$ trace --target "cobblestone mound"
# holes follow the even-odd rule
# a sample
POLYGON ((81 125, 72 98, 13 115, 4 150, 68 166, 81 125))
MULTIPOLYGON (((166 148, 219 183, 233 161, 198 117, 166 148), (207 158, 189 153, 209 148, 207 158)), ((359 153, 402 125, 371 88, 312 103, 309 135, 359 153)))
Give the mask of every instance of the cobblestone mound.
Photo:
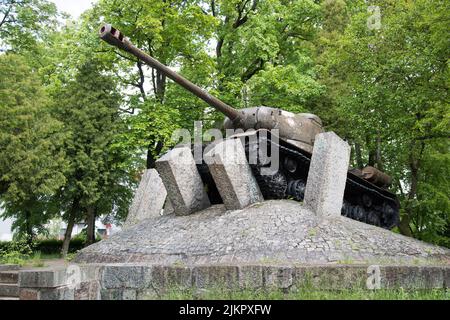
POLYGON ((74 261, 78 263, 135 263, 199 265, 224 264, 279 264, 286 265, 374 263, 379 264, 441 264, 450 265, 450 250, 432 245, 379 228, 343 217, 318 218, 315 214, 298 202, 287 200, 274 200, 256 204, 242 210, 226 211, 223 205, 215 206, 189 216, 168 215, 145 220, 141 223, 81 251, 74 261))

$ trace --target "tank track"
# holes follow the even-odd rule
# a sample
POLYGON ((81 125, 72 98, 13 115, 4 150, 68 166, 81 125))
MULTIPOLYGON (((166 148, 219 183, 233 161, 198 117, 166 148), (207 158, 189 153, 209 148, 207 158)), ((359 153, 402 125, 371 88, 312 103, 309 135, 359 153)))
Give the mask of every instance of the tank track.
MULTIPOLYGON (((395 195, 374 185, 367 181, 349 172, 348 173, 344 201, 341 213, 344 216, 362 222, 381 227, 389 230, 398 225, 399 219, 399 203, 395 195)), ((273 175, 261 175, 261 169, 270 166, 270 164, 263 164, 258 160, 258 164, 250 164, 253 173, 257 181, 261 191, 265 199, 292 199, 301 202, 304 200, 306 185, 311 159, 311 155, 305 151, 297 148, 281 140, 277 145, 280 151, 280 169, 273 175), (295 172, 286 168, 285 162, 287 158, 294 161, 297 165, 295 172)), ((207 165, 203 162, 197 166, 203 181, 207 188, 208 195, 212 204, 216 204, 223 203, 219 192, 210 173, 207 165)), ((255 152, 259 147, 259 143, 249 143, 246 138, 245 147, 247 158, 250 151, 255 152)), ((276 144, 268 137, 266 141, 259 139, 260 143, 267 143, 270 151, 270 144, 276 144)))
MULTIPOLYGON (((341 213, 342 215, 355 220, 387 229, 391 229, 398 225, 399 217, 399 204, 395 195, 374 185, 367 181, 349 172, 344 197, 344 201, 341 213)), ((280 169, 274 176, 261 176, 262 163, 250 165, 256 178, 265 199, 283 199, 290 198, 300 202, 304 200, 306 185, 311 159, 311 154, 280 141, 278 145, 280 152, 280 169), (297 169, 293 172, 289 171, 284 164, 287 157, 297 163, 297 169)), ((246 152, 255 147, 246 142, 246 152)), ((275 143, 268 139, 266 143, 275 143)))

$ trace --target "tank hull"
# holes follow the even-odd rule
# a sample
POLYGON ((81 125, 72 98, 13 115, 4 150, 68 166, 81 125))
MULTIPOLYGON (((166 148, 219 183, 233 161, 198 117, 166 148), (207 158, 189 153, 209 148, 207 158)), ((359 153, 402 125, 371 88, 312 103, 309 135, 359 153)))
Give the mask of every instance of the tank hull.
MULTIPOLYGON (((251 154, 256 154, 264 143, 269 151, 272 146, 278 147, 280 154, 279 161, 280 165, 278 171, 271 175, 265 175, 261 173, 262 168, 269 167, 270 163, 263 164, 260 160, 253 164, 249 161, 251 168, 265 199, 293 199, 300 202, 304 201, 304 196, 312 154, 282 139, 272 139, 269 131, 255 139, 246 139, 246 136, 234 137, 243 139, 248 160, 251 154)), ((341 215, 358 221, 387 229, 391 229, 398 225, 399 219, 399 203, 396 195, 385 189, 379 187, 353 173, 349 169, 348 173, 343 205, 341 215)), ((212 204, 222 203, 220 195, 210 174, 207 165, 204 163, 199 166, 199 171, 206 186, 212 204)), ((254 133, 258 134, 261 130, 254 133)))

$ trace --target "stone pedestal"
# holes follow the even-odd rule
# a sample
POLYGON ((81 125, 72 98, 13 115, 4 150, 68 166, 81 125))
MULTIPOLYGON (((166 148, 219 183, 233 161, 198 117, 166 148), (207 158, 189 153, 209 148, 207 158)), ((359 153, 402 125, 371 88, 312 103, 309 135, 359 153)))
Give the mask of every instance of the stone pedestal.
POLYGON ((244 148, 241 143, 240 139, 229 139, 219 143, 210 151, 205 156, 205 160, 208 166, 225 205, 228 210, 242 209, 254 203, 264 201, 263 197, 255 178, 247 161, 244 148))
POLYGON ((188 215, 204 209, 210 206, 210 203, 202 181, 190 149, 186 147, 172 149, 156 162, 156 168, 159 173, 168 193, 169 198, 176 215, 188 215))
POLYGON ((345 188, 350 157, 350 146, 343 140, 333 132, 328 132, 317 135, 314 147, 307 183, 305 194, 305 204, 317 214, 327 216, 340 216, 342 207, 345 188))
POLYGON ((144 172, 142 177, 131 206, 129 212, 124 228, 127 228, 136 224, 146 219, 159 216, 166 200, 167 192, 159 175, 155 169, 149 169, 144 172))

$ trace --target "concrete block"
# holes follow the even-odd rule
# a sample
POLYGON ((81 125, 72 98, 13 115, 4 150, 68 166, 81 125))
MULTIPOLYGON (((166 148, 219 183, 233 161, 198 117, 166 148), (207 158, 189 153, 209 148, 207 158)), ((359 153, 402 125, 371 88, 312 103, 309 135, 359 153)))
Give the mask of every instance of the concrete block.
POLYGON ((316 138, 307 183, 305 194, 305 205, 318 215, 329 216, 340 216, 342 207, 345 188, 350 157, 350 146, 333 132, 317 134, 316 138))
POLYGON ((247 161, 244 148, 240 139, 228 139, 219 143, 205 155, 205 161, 207 164, 225 205, 228 210, 235 210, 242 209, 254 203, 265 201, 263 197, 256 180, 247 161))
POLYGON ((263 281, 266 287, 271 288, 285 289, 289 289, 293 284, 293 268, 286 266, 287 267, 282 266, 278 267, 279 266, 269 266, 263 268, 263 281))
MULTIPOLYGON (((80 267, 80 270, 81 278, 80 282, 85 282, 98 281, 100 278, 100 273, 103 266, 103 265, 90 264, 86 264, 84 265, 74 265, 80 267)), ((72 263, 69 267, 73 265, 72 263)))
POLYGON ((156 167, 166 188, 171 203, 174 209, 175 215, 188 215, 204 209, 211 206, 200 175, 197 169, 196 164, 190 149, 186 147, 172 149, 156 162, 156 167))
POLYGON ((3 271, 5 272, 0 272, 0 283, 7 283, 11 284, 18 283, 18 271, 3 271))
POLYGON ((124 289, 122 293, 122 300, 137 300, 137 294, 136 290, 128 289, 124 289))
POLYGON ((90 281, 86 282, 83 282, 75 287, 75 292, 74 299, 77 300, 101 300, 100 293, 100 285, 99 281, 90 281))
POLYGON ((65 285, 67 284, 68 276, 65 268, 61 269, 51 270, 28 270, 20 271, 19 276, 19 286, 22 288, 53 288, 65 285))
POLYGON ((450 289, 450 267, 445 267, 443 270, 443 278, 444 282, 443 287, 447 289, 450 289))
POLYGON ((425 289, 444 288, 444 274, 445 270, 443 267, 423 266, 380 266, 380 280, 381 288, 394 289, 402 288, 407 289, 425 289))
POLYGON ((107 289, 117 289, 121 288, 132 289, 141 289, 146 287, 150 282, 151 271, 147 272, 148 267, 138 266, 128 266, 113 265, 109 266, 105 266, 103 270, 101 280, 101 284, 102 288, 107 289))
POLYGON ((17 284, 0 284, 0 296, 3 297, 18 297, 19 295, 19 288, 17 284))
POLYGON ((21 288, 19 292, 19 299, 22 300, 38 300, 40 299, 39 292, 40 291, 32 289, 26 288, 21 288))
POLYGON ((152 270, 152 278, 151 287, 157 291, 162 292, 166 289, 176 288, 180 289, 186 289, 192 287, 192 269, 188 267, 174 266, 154 266, 152 270))
POLYGON ((4 265, 0 265, 0 271, 16 271, 20 269, 20 266, 19 265, 9 264, 2 264, 4 265))
POLYGON ((318 265, 316 266, 309 266, 295 267, 293 270, 293 279, 294 284, 291 290, 303 290, 307 288, 315 287, 328 290, 353 289, 366 289, 367 271, 367 266, 359 266, 333 265, 329 266, 325 265, 318 265))
POLYGON ((122 296, 123 290, 119 289, 101 289, 100 296, 101 300, 123 300, 123 294, 122 296))
POLYGON ((224 288, 237 288, 239 285, 239 268, 236 266, 197 266, 199 267, 194 267, 192 272, 193 278, 193 284, 195 288, 200 289, 215 288, 213 287, 224 288))
POLYGON ((66 286, 61 286, 63 287, 41 289, 39 295, 40 295, 39 300, 75 300, 75 290, 74 288, 70 288, 66 286))
POLYGON ((89 300, 89 295, 90 283, 88 282, 84 282, 80 284, 75 288, 74 299, 77 300, 89 300))
POLYGON ((256 289, 261 288, 264 286, 263 277, 263 270, 264 270, 262 266, 253 266, 249 265, 247 266, 240 266, 239 269, 239 286, 242 288, 256 289))
POLYGON ((127 228, 136 224, 143 220, 153 217, 158 217, 160 215, 167 197, 167 191, 158 173, 155 169, 150 169, 145 171, 135 195, 124 227, 127 228))

